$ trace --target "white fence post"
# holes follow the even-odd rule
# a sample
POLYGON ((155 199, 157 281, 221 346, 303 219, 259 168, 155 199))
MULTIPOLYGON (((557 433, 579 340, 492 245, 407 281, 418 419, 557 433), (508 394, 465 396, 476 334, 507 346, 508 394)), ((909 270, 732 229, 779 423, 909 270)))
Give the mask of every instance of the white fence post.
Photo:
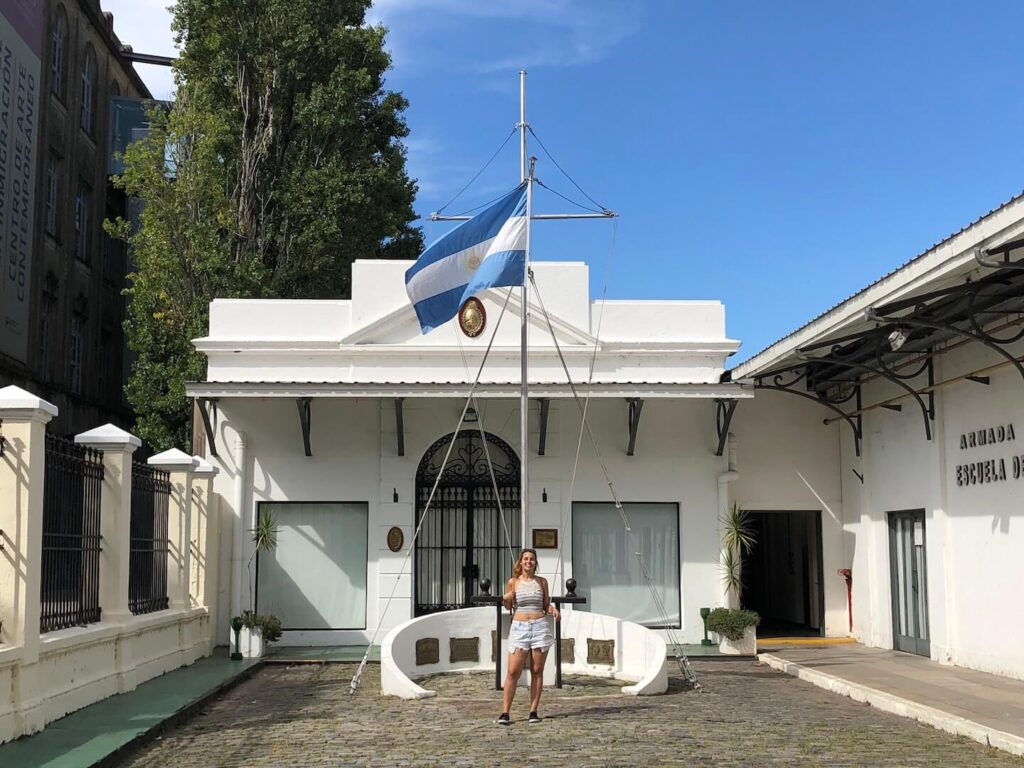
POLYGON ((129 606, 129 583, 132 477, 132 454, 142 444, 139 438, 110 423, 75 436, 75 443, 100 451, 103 455, 104 475, 101 497, 100 522, 101 542, 99 598, 103 621, 124 622, 132 616, 129 606))
POLYGON ((171 486, 168 507, 168 595, 170 608, 182 610, 191 607, 189 595, 191 509, 192 476, 199 460, 177 449, 170 449, 148 459, 149 466, 168 472, 171 486))
POLYGON ((0 643, 21 647, 20 668, 10 690, 13 717, 0 718, 0 742, 43 728, 43 712, 36 685, 40 642, 43 513, 44 507, 46 451, 46 425, 58 412, 56 406, 13 385, 0 389, 0 433, 3 439, 3 455, 0 459, 0 606, 0 643))

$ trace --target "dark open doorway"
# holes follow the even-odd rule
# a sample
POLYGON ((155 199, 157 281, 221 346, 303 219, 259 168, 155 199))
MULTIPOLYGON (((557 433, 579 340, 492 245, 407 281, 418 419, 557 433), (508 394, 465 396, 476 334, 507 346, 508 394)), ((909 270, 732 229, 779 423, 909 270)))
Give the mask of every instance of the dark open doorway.
POLYGON ((744 607, 757 611, 763 620, 757 631, 759 637, 800 636, 823 636, 824 603, 820 511, 758 511, 749 513, 756 540, 751 552, 744 557, 742 566, 743 580, 742 602, 744 607))

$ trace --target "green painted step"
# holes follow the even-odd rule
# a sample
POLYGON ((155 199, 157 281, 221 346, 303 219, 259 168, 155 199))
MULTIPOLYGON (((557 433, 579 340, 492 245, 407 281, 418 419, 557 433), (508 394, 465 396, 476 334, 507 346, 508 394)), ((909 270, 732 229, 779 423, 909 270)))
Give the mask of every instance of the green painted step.
POLYGON ((236 681, 245 677, 262 664, 261 660, 229 661, 226 649, 218 649, 213 656, 198 660, 190 666, 177 669, 139 685, 134 691, 109 697, 48 724, 43 731, 0 746, 0 766, 15 768, 85 768, 113 755, 152 730, 162 728, 168 720, 188 713, 192 708, 236 681))

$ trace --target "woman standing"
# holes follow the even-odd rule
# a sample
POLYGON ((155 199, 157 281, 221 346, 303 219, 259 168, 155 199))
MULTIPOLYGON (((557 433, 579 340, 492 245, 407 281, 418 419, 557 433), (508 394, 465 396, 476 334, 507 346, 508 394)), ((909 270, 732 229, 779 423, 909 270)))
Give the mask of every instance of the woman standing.
POLYGON ((499 725, 510 725, 509 712, 524 665, 529 661, 531 672, 531 698, 529 723, 539 723, 538 709, 543 687, 543 672, 548 651, 554 642, 551 627, 545 616, 550 615, 559 621, 559 611, 551 602, 547 580, 536 575, 537 555, 534 549, 523 549, 514 567, 513 576, 508 582, 503 597, 504 606, 510 610, 515 607, 509 637, 509 658, 503 692, 503 711, 497 721, 499 725))

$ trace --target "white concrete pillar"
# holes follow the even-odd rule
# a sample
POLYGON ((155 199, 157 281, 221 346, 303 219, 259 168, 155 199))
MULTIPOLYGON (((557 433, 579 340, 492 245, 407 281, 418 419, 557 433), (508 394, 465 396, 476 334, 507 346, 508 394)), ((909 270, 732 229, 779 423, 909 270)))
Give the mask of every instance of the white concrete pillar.
POLYGON ((148 459, 149 466, 168 472, 171 488, 168 512, 168 560, 167 583, 169 603, 169 608, 181 610, 191 607, 189 592, 191 509, 192 476, 199 460, 178 449, 170 449, 148 459))
POLYGON ((3 439, 3 454, 0 458, 0 598, 0 643, 22 647, 20 664, 14 667, 8 697, 13 718, 10 722, 12 736, 40 731, 44 725, 44 715, 39 686, 39 667, 43 518, 45 473, 46 425, 58 412, 56 406, 13 385, 0 389, 0 435, 3 439))
POLYGON ((0 434, 3 438, 3 455, 0 459, 0 605, 0 642, 24 647, 22 658, 25 663, 34 663, 38 658, 40 626, 40 606, 46 425, 58 412, 57 407, 13 385, 0 389, 0 434))
POLYGON ((129 607, 129 578, 132 482, 132 455, 141 444, 139 438, 110 423, 75 436, 75 443, 103 452, 104 475, 101 496, 101 519, 100 528, 103 545, 100 557, 100 571, 99 597, 103 621, 124 622, 132 616, 129 607))
POLYGON ((200 457, 194 457, 199 461, 193 474, 191 530, 190 536, 192 548, 191 553, 190 592, 193 596, 196 604, 207 608, 213 613, 216 592, 218 532, 216 517, 217 511, 215 501, 212 497, 213 479, 220 470, 200 457))

